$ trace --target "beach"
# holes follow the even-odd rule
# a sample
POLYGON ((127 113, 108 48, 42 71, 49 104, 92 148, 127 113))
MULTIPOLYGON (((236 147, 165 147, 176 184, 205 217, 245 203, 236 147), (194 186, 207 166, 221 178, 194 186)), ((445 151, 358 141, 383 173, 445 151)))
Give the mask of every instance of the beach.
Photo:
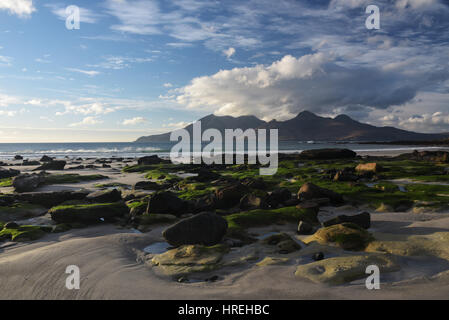
MULTIPOLYGON (((144 250, 153 244, 165 242, 161 232, 173 223, 156 223, 144 229, 120 223, 101 223, 56 233, 49 233, 37 240, 20 242, 6 241, 0 243, 0 299, 252 299, 446 299, 449 295, 449 253, 432 242, 440 234, 447 242, 449 229, 449 210, 415 210, 416 206, 401 210, 377 210, 371 207, 355 204, 350 201, 340 206, 321 205, 317 216, 320 221, 341 215, 354 215, 363 211, 369 211, 372 225, 367 229, 378 242, 414 243, 412 247, 395 248, 390 251, 400 268, 381 274, 381 290, 368 290, 365 285, 365 276, 336 285, 325 281, 321 283, 310 276, 298 276, 298 266, 315 263, 310 256, 317 250, 325 253, 326 258, 360 256, 360 252, 346 251, 333 245, 308 243, 310 235, 297 235, 297 223, 286 222, 263 226, 249 226, 246 232, 256 238, 281 232, 286 234, 303 246, 301 250, 280 254, 260 244, 261 240, 242 247, 233 247, 223 258, 219 268, 189 275, 188 281, 182 282, 152 262, 156 254, 144 250), (79 290, 68 290, 64 284, 68 276, 65 272, 68 265, 79 266, 81 278, 79 290), (434 247, 414 248, 416 242, 422 238, 434 247), (265 257, 271 257, 280 263, 259 264, 265 257), (215 281, 205 281, 215 275, 215 281)), ((45 184, 32 191, 38 193, 86 190, 91 191, 120 189, 123 196, 137 191, 132 188, 139 181, 148 180, 147 172, 124 172, 124 168, 136 165, 136 160, 108 159, 102 163, 93 158, 88 160, 70 159, 63 171, 46 170, 49 175, 71 174, 76 175, 102 175, 105 179, 72 183, 45 184), (95 165, 95 167, 70 170, 71 167, 95 165)), ((51 225, 55 223, 48 212, 34 217, 15 221, 19 224, 51 225)), ((20 166, 20 160, 9 161, 8 169, 20 170, 22 174, 32 172, 37 166, 20 166)), ((360 156, 367 157, 395 156, 404 152, 398 151, 359 152, 360 156)), ((380 254, 373 242, 362 253, 380 254)), ((0 187, 0 193, 7 194, 13 192, 13 187, 0 187)), ((153 190, 139 190, 139 197, 153 194, 153 190)))

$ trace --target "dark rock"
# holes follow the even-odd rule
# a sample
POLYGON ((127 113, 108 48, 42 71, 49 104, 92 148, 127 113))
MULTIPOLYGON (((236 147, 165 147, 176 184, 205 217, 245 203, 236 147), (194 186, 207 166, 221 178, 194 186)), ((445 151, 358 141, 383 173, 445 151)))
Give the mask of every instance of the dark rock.
POLYGON ((210 246, 217 244, 221 241, 226 233, 228 225, 225 219, 213 213, 201 213, 192 217, 184 219, 166 229, 163 233, 163 236, 169 244, 176 246, 194 244, 200 244, 210 246))
POLYGON ((221 175, 217 173, 206 168, 200 168, 198 171, 198 175, 190 178, 188 179, 200 182, 208 182, 219 179, 221 176, 221 175))
POLYGON ((315 261, 319 261, 324 259, 324 253, 322 252, 318 252, 314 254, 313 253, 312 259, 315 261))
POLYGON ((85 169, 85 166, 83 165, 78 165, 80 166, 76 166, 67 168, 67 170, 81 170, 85 169))
POLYGON ((43 162, 49 162, 53 161, 53 158, 49 157, 46 155, 45 155, 41 157, 40 161, 43 162))
POLYGON ((267 202, 268 194, 262 191, 259 191, 261 192, 247 194, 241 198, 239 207, 243 210, 246 210, 260 208, 266 208, 268 207, 267 202))
POLYGON ((147 211, 148 214, 156 213, 163 214, 172 214, 176 216, 180 216, 185 213, 188 207, 188 203, 179 198, 173 193, 168 191, 162 191, 156 193, 151 196, 148 206, 147 211))
POLYGON ((64 170, 65 164, 66 166, 66 161, 62 160, 55 160, 45 163, 41 166, 33 170, 34 171, 56 170, 64 170))
POLYGON ((403 160, 408 159, 406 160, 426 161, 437 162, 448 163, 449 161, 449 152, 445 151, 422 151, 420 152, 416 150, 412 153, 404 154, 402 154, 395 158, 395 159, 399 160, 403 160))
POLYGON ((38 161, 34 161, 24 160, 22 164, 22 166, 34 166, 42 164, 38 161))
POLYGON ((55 191, 53 192, 33 192, 23 193, 15 195, 15 199, 22 202, 26 202, 31 204, 38 205, 48 208, 59 205, 64 202, 71 201, 80 201, 85 199, 88 194, 88 191, 55 191))
POLYGON ((303 151, 299 156, 299 159, 304 160, 323 160, 344 159, 349 159, 357 157, 354 151, 347 149, 341 149, 335 148, 337 149, 312 149, 303 151))
POLYGON ((314 233, 314 227, 310 224, 309 223, 304 221, 300 221, 298 225, 297 232, 298 234, 303 235, 309 235, 314 233))
POLYGON ((278 252, 282 254, 287 254, 301 249, 301 246, 294 240, 288 235, 284 233, 280 233, 278 234, 272 235, 267 238, 262 240, 263 245, 264 244, 271 245, 276 245, 278 249, 278 252))
POLYGON ((18 224, 15 222, 7 222, 4 226, 5 229, 18 229, 20 227, 19 224, 18 224))
POLYGON ((102 164, 102 168, 111 168, 111 165, 104 163, 102 164))
POLYGON ((142 157, 138 159, 138 165, 149 165, 158 164, 164 161, 156 155, 151 155, 153 156, 148 156, 142 157))
POLYGON ((149 181, 139 181, 134 185, 134 189, 137 190, 156 190, 154 191, 160 190, 165 188, 166 186, 163 185, 155 182, 149 181))
POLYGON ((276 188, 268 197, 267 202, 270 206, 275 207, 288 201, 292 198, 292 193, 286 188, 276 188))
POLYGON ((215 209, 217 200, 214 194, 207 194, 195 200, 194 205, 194 211, 196 212, 200 212, 211 211, 215 209))
POLYGON ((239 204, 242 196, 247 192, 248 188, 239 183, 237 183, 217 190, 216 192, 217 204, 217 208, 224 209, 231 208, 239 204))
POLYGON ((109 203, 116 202, 121 200, 121 192, 116 189, 113 189, 109 190, 103 190, 94 192, 87 195, 86 200, 91 202, 94 203, 109 203))
POLYGON ((4 179, 14 177, 20 175, 20 171, 19 170, 9 169, 5 169, 0 167, 0 179, 4 179))
POLYGON ((268 187, 267 186, 265 182, 262 178, 252 179, 254 178, 246 178, 242 180, 241 183, 249 188, 254 189, 264 190, 268 187))
POLYGON ((364 212, 359 214, 350 216, 346 215, 341 215, 326 221, 322 223, 323 227, 327 227, 330 226, 347 222, 353 223, 365 229, 366 229, 370 228, 371 222, 370 218, 370 214, 368 212, 364 212))
POLYGON ((333 179, 335 181, 339 181, 350 182, 357 181, 358 179, 357 175, 354 174, 354 172, 353 168, 345 168, 345 169, 337 171, 333 179))
POLYGON ((23 157, 20 155, 15 155, 14 160, 23 160, 23 157))
POLYGON ((77 224, 91 224, 112 221, 116 218, 121 217, 129 213, 129 208, 122 202, 118 202, 114 203, 106 203, 83 205, 76 205, 56 207, 49 210, 52 219, 58 223, 69 223, 73 228, 77 224))
POLYGON ((14 188, 15 188, 15 191, 21 193, 26 192, 30 192, 36 189, 37 188, 44 182, 45 178, 43 174, 22 174, 14 178, 12 183, 14 188))
POLYGON ((329 198, 332 204, 339 204, 343 202, 343 199, 341 195, 328 189, 319 187, 312 183, 307 183, 302 186, 298 192, 298 198, 300 201, 309 200, 320 198, 329 198))

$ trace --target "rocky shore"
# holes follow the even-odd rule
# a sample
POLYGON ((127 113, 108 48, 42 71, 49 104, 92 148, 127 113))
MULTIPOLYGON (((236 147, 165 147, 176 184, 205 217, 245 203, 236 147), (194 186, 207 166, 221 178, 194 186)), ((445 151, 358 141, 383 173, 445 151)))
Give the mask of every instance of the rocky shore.
POLYGON ((13 160, 0 162, 0 298, 52 299, 75 298, 167 299, 188 298, 320 299, 335 298, 447 298, 449 291, 449 153, 445 151, 426 151, 392 156, 368 155, 360 156, 348 149, 320 149, 296 154, 280 155, 278 172, 272 176, 259 176, 259 165, 195 165, 175 164, 155 156, 132 159, 55 159, 44 157, 38 161, 27 161, 18 156, 13 160), (75 292, 64 287, 66 265, 79 265, 82 274, 81 289, 75 292), (382 289, 375 292, 365 289, 366 267, 375 264, 381 271, 382 289))

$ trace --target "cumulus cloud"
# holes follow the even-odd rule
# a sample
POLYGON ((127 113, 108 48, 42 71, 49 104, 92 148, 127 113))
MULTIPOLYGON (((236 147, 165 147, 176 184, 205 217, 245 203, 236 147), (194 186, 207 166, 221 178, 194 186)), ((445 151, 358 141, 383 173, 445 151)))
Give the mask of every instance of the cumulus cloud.
POLYGON ((98 118, 92 117, 85 117, 81 122, 73 123, 69 125, 70 127, 87 126, 99 124, 101 124, 103 121, 96 119, 98 118))
POLYGON ((9 12, 8 13, 16 15, 22 18, 24 17, 28 17, 35 11, 36 11, 35 7, 33 5, 33 1, 31 0, 4 0, 0 1, 0 10, 6 10, 9 12))
POLYGON ((190 84, 180 89, 177 98, 177 102, 189 108, 213 112, 219 115, 229 115, 238 116, 252 114, 268 121, 273 118, 282 119, 290 118, 305 109, 319 113, 331 113, 336 110, 343 112, 347 109, 361 109, 372 108, 385 109, 394 105, 400 105, 414 98, 419 87, 431 83, 433 78, 429 78, 427 82, 420 77, 406 77, 398 72, 392 72, 374 68, 350 68, 337 65, 335 56, 319 53, 314 53, 297 58, 288 55, 270 65, 257 65, 253 67, 237 68, 230 70, 222 70, 211 76, 206 76, 193 79, 190 84))
POLYGON ((141 117, 135 117, 131 119, 126 119, 121 123, 124 125, 135 125, 147 122, 147 120, 145 118, 141 117))
POLYGON ((228 59, 232 57, 236 52, 235 48, 231 47, 223 51, 223 53, 228 59))

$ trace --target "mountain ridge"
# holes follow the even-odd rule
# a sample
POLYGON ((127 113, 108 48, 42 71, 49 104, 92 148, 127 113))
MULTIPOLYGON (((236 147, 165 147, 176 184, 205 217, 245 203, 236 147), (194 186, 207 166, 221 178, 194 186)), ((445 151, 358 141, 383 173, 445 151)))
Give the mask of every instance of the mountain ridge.
MULTIPOLYGON (((334 118, 322 117, 315 114, 309 111, 302 111, 295 117, 284 121, 272 120, 268 122, 261 120, 254 116, 250 115, 237 117, 227 116, 218 116, 211 114, 199 119, 203 131, 210 128, 214 128, 223 133, 225 129, 239 129, 246 130, 251 128, 256 129, 278 129, 279 137, 279 141, 343 141, 376 142, 384 141, 387 142, 407 140, 412 140, 419 141, 445 139, 449 137, 449 133, 421 133, 399 129, 394 127, 388 126, 379 127, 357 121, 344 114, 339 115, 334 118)), ((139 137, 135 143, 158 142, 170 142, 170 132, 161 134, 139 137)), ((191 134, 193 130, 193 123, 184 128, 191 134)))

